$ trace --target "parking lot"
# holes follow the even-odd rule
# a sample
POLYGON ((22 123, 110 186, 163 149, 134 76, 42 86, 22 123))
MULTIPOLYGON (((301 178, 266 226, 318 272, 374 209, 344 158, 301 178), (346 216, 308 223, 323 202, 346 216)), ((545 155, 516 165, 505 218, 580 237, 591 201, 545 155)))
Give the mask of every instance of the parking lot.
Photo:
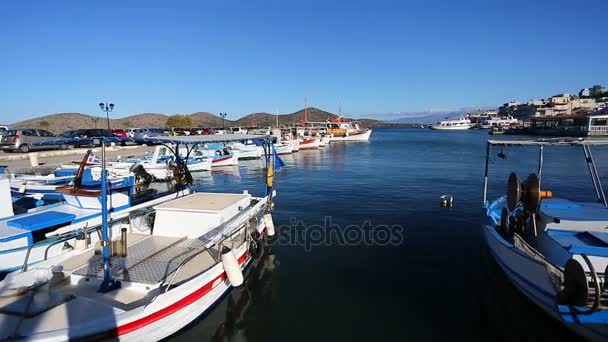
MULTIPOLYGON (((31 168, 30 155, 35 154, 37 155, 40 168, 54 168, 62 164, 66 164, 74 162, 80 162, 88 149, 86 148, 76 148, 65 150, 42 150, 34 152, 26 153, 0 151, 0 165, 5 166, 11 171, 31 168)), ((132 146, 113 146, 106 149, 107 160, 112 161, 116 160, 119 155, 121 158, 136 157, 143 157, 146 152, 153 153, 155 146, 146 146, 134 145, 132 146)), ((93 152, 100 156, 101 148, 92 148, 93 152)))

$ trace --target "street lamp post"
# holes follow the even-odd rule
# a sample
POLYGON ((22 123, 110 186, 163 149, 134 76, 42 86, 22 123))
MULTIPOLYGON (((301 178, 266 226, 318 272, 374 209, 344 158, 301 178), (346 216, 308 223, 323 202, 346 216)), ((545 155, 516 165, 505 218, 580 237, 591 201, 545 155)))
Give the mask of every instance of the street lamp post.
POLYGON ((227 115, 227 113, 223 112, 225 113, 219 113, 219 114, 222 118, 222 127, 225 132, 225 119, 227 115))
POLYGON ((109 117, 109 112, 113 111, 114 107, 114 104, 112 103, 99 103, 99 105, 100 109, 106 113, 107 121, 107 127, 109 132, 111 132, 110 122, 109 117))

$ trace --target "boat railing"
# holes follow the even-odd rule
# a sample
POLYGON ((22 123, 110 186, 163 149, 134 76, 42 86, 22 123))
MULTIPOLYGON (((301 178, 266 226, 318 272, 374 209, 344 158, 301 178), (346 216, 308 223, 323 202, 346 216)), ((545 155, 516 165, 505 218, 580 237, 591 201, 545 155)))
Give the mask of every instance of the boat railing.
MULTIPOLYGON (((43 260, 48 260, 48 253, 51 247, 61 243, 66 242, 75 238, 82 234, 86 235, 97 231, 99 232, 102 225, 101 223, 95 225, 83 227, 82 229, 78 229, 74 231, 71 231, 63 235, 52 237, 53 241, 49 243, 49 241, 45 241, 46 246, 43 260)), ((123 215, 128 213, 137 212, 138 216, 147 216, 155 211, 151 208, 135 208, 113 219, 109 220, 108 224, 111 225, 123 222, 130 215, 123 215)), ((39 247, 42 243, 38 244, 33 244, 28 247, 21 270, 21 272, 26 272, 28 268, 28 263, 31 252, 34 247, 39 247)))
MULTIPOLYGON (((164 292, 169 290, 183 267, 185 265, 197 256, 207 251, 210 251, 212 247, 222 245, 227 240, 231 238, 242 230, 245 232, 252 228, 250 224, 250 220, 252 217, 256 217, 257 214, 249 214, 244 221, 235 228, 227 232, 223 233, 220 239, 208 241, 204 246, 204 247, 194 253, 183 260, 181 262, 171 277, 170 281, 164 286, 164 292)), ((220 230, 234 223, 238 219, 242 219, 239 214, 216 228, 220 230)), ((216 256, 211 255, 216 262, 220 262, 222 253, 221 248, 218 248, 216 256)), ((250 240, 250 234, 245 234, 245 241, 250 240)), ((261 211, 268 205, 265 203, 261 205, 260 210, 261 211)), ((243 210, 256 208, 257 204, 256 205, 245 208, 243 210)), ((257 231, 257 227, 253 227, 253 228, 257 231)), ((160 287, 163 287, 162 283, 160 287)))

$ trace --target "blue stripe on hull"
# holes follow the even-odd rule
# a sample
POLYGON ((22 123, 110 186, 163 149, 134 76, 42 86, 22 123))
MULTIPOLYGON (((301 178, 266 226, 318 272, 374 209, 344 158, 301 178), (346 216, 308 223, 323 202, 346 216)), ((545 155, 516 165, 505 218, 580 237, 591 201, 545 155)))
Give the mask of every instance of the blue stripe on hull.
MULTIPOLYGON (((525 258, 527 262, 541 264, 538 260, 531 258, 524 253, 516 249, 499 235, 494 228, 488 226, 484 226, 484 238, 489 251, 508 278, 519 290, 549 315, 577 333, 594 340, 603 340, 608 339, 608 325, 606 325, 608 317, 608 311, 604 310, 590 315, 577 315, 570 312, 558 312, 558 308, 555 300, 555 295, 542 288, 509 266, 497 253, 494 248, 494 244, 489 240, 492 239, 507 252, 525 258)), ((560 305, 560 309, 564 307, 560 305)))

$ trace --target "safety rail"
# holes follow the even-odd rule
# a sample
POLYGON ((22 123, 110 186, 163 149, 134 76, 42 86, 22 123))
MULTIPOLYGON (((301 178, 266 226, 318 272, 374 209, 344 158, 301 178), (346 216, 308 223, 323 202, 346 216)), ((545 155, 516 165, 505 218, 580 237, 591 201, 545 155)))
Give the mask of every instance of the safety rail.
MULTIPOLYGON (((179 272, 181 271, 182 267, 190 261, 195 257, 205 252, 210 250, 214 246, 221 245, 225 241, 233 236, 243 230, 246 232, 248 228, 251 228, 249 223, 251 218, 256 216, 257 214, 248 216, 244 223, 240 224, 237 228, 231 230, 231 231, 222 234, 222 238, 210 244, 207 243, 204 248, 200 250, 186 258, 182 261, 174 272, 169 282, 164 288, 164 292, 168 291, 172 285, 179 272)), ((236 216, 216 228, 216 229, 220 229, 227 226, 232 223, 241 218, 240 216, 236 216)), ((213 259, 217 262, 221 261, 221 249, 218 249, 218 255, 213 259)), ((263 204, 260 209, 260 212, 263 212, 264 207, 268 204, 263 204)), ((247 241, 250 234, 246 234, 245 238, 247 241)), ((246 209, 254 208, 256 206, 248 206, 246 209)), ((257 230, 257 226, 253 228, 257 230)), ((162 287, 163 285, 159 286, 162 287)))
MULTIPOLYGON (((82 234, 89 234, 95 231, 99 231, 102 225, 101 223, 98 224, 84 227, 75 231, 70 232, 64 235, 60 235, 52 238, 57 240, 52 242, 46 247, 44 254, 44 260, 48 260, 48 252, 50 248, 60 243, 68 241, 77 237, 82 234)), ((28 268, 28 263, 31 251, 34 247, 39 247, 42 243, 38 244, 33 244, 29 246, 20 272, 26 272, 28 268)), ((150 214, 155 211, 151 208, 139 208, 126 212, 129 214, 136 212, 139 214, 136 216, 145 216, 150 214)), ((113 219, 108 222, 109 225, 120 223, 129 218, 129 215, 124 215, 125 213, 121 213, 122 215, 113 219)), ((49 242, 47 241, 45 244, 49 242)))

